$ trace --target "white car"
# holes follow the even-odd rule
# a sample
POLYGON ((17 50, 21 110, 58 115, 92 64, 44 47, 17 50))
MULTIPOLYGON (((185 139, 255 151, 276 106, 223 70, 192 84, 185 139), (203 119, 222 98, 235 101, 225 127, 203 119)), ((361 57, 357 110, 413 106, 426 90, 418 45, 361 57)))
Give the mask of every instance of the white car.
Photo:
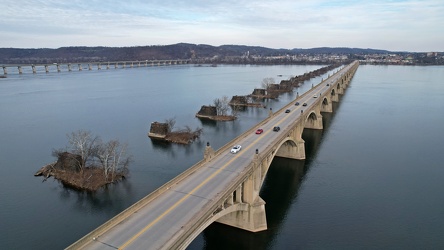
POLYGON ((317 98, 319 96, 315 95, 314 94, 313 98, 317 98))
POLYGON ((231 149, 231 153, 235 154, 236 153, 240 151, 241 149, 241 145, 237 145, 235 146, 231 149))

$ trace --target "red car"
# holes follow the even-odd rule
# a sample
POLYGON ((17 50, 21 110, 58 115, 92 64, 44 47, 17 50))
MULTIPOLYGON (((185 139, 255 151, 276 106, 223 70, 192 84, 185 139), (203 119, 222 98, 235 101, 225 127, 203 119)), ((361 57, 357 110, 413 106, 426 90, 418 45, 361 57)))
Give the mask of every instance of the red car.
POLYGON ((256 134, 260 134, 263 133, 263 129, 257 129, 256 132, 256 134))

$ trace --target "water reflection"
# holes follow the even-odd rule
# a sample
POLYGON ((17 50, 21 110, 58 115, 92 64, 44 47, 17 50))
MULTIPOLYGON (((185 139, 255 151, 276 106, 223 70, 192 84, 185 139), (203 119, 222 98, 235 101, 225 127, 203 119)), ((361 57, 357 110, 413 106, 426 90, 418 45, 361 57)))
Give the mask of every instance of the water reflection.
POLYGON ((156 150, 160 151, 163 153, 167 153, 170 157, 174 159, 178 156, 177 152, 179 152, 176 150, 179 146, 186 156, 194 154, 196 149, 200 150, 203 146, 205 142, 200 138, 197 139, 189 144, 177 144, 160 140, 158 140, 150 138, 153 149, 156 150))
POLYGON ((203 118, 199 118, 197 119, 201 122, 202 126, 216 127, 218 122, 217 121, 203 118))
POLYGON ((73 209, 81 213, 94 214, 99 214, 103 215, 104 212, 107 215, 112 216, 122 211, 126 208, 128 204, 124 204, 125 197, 130 197, 134 196, 132 187, 131 182, 124 179, 116 184, 111 184, 98 191, 94 192, 89 192, 79 191, 68 188, 62 188, 59 195, 62 200, 70 201, 75 199, 73 205, 73 209), (105 207, 109 208, 111 209, 102 209, 105 207))

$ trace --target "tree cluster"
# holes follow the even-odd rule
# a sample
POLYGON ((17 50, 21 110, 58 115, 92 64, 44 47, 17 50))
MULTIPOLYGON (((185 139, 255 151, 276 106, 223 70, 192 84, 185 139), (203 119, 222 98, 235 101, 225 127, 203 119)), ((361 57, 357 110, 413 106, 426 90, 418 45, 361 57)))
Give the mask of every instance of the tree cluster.
POLYGON ((228 96, 222 96, 224 97, 214 99, 213 102, 213 106, 215 106, 216 107, 217 115, 222 117, 229 116, 236 117, 239 111, 239 108, 235 106, 231 106, 230 104, 230 100, 228 96), (229 113, 230 110, 230 115, 229 113))
POLYGON ((166 141, 182 144, 188 144, 193 141, 200 137, 203 132, 203 129, 198 127, 194 130, 193 130, 188 126, 184 126, 186 127, 182 129, 178 129, 173 131, 173 129, 176 123, 176 118, 174 117, 172 118, 166 119, 165 122, 168 126, 168 130, 165 139, 166 141))
POLYGON ((63 157, 70 155, 70 162, 74 162, 76 166, 69 166, 75 168, 81 173, 88 169, 100 169, 106 182, 112 182, 116 180, 116 177, 123 177, 127 172, 131 157, 127 155, 127 149, 128 145, 120 143, 118 140, 111 140, 105 143, 99 136, 94 136, 88 131, 80 130, 67 135, 70 146, 65 149, 53 150, 53 155, 59 160, 63 157), (69 154, 65 154, 68 152, 69 150, 69 154))

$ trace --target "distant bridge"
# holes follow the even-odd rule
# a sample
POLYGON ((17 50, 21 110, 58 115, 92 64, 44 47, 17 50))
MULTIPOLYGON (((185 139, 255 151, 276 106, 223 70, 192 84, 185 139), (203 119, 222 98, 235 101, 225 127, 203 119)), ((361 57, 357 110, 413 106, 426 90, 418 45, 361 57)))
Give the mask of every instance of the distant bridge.
POLYGON ((98 69, 96 70, 115 68, 126 68, 156 66, 172 65, 183 64, 187 64, 192 60, 188 59, 178 59, 176 60, 153 60, 131 61, 119 61, 97 62, 87 62, 65 63, 55 63, 33 64, 9 64, 1 65, 4 75, 8 75, 8 68, 17 68, 19 74, 23 74, 23 69, 27 68, 31 70, 31 72, 35 74, 42 69, 42 71, 47 73, 52 72, 71 71, 77 70, 77 71, 98 69))
POLYGON ((272 161, 274 157, 283 157, 293 159, 305 159, 305 149, 302 134, 304 129, 323 129, 321 112, 332 112, 332 102, 339 102, 339 94, 343 94, 359 65, 357 61, 348 65, 293 101, 261 122, 215 152, 208 143, 204 153, 204 159, 159 188, 130 207, 68 247, 67 249, 184 249, 207 227, 214 221, 253 232, 267 230, 265 201, 258 195, 272 161), (238 144, 242 146, 242 150, 235 154, 229 153, 232 146, 238 144), (265 130, 262 134, 254 134, 258 128, 265 130), (272 130, 279 125, 281 131, 272 130))

